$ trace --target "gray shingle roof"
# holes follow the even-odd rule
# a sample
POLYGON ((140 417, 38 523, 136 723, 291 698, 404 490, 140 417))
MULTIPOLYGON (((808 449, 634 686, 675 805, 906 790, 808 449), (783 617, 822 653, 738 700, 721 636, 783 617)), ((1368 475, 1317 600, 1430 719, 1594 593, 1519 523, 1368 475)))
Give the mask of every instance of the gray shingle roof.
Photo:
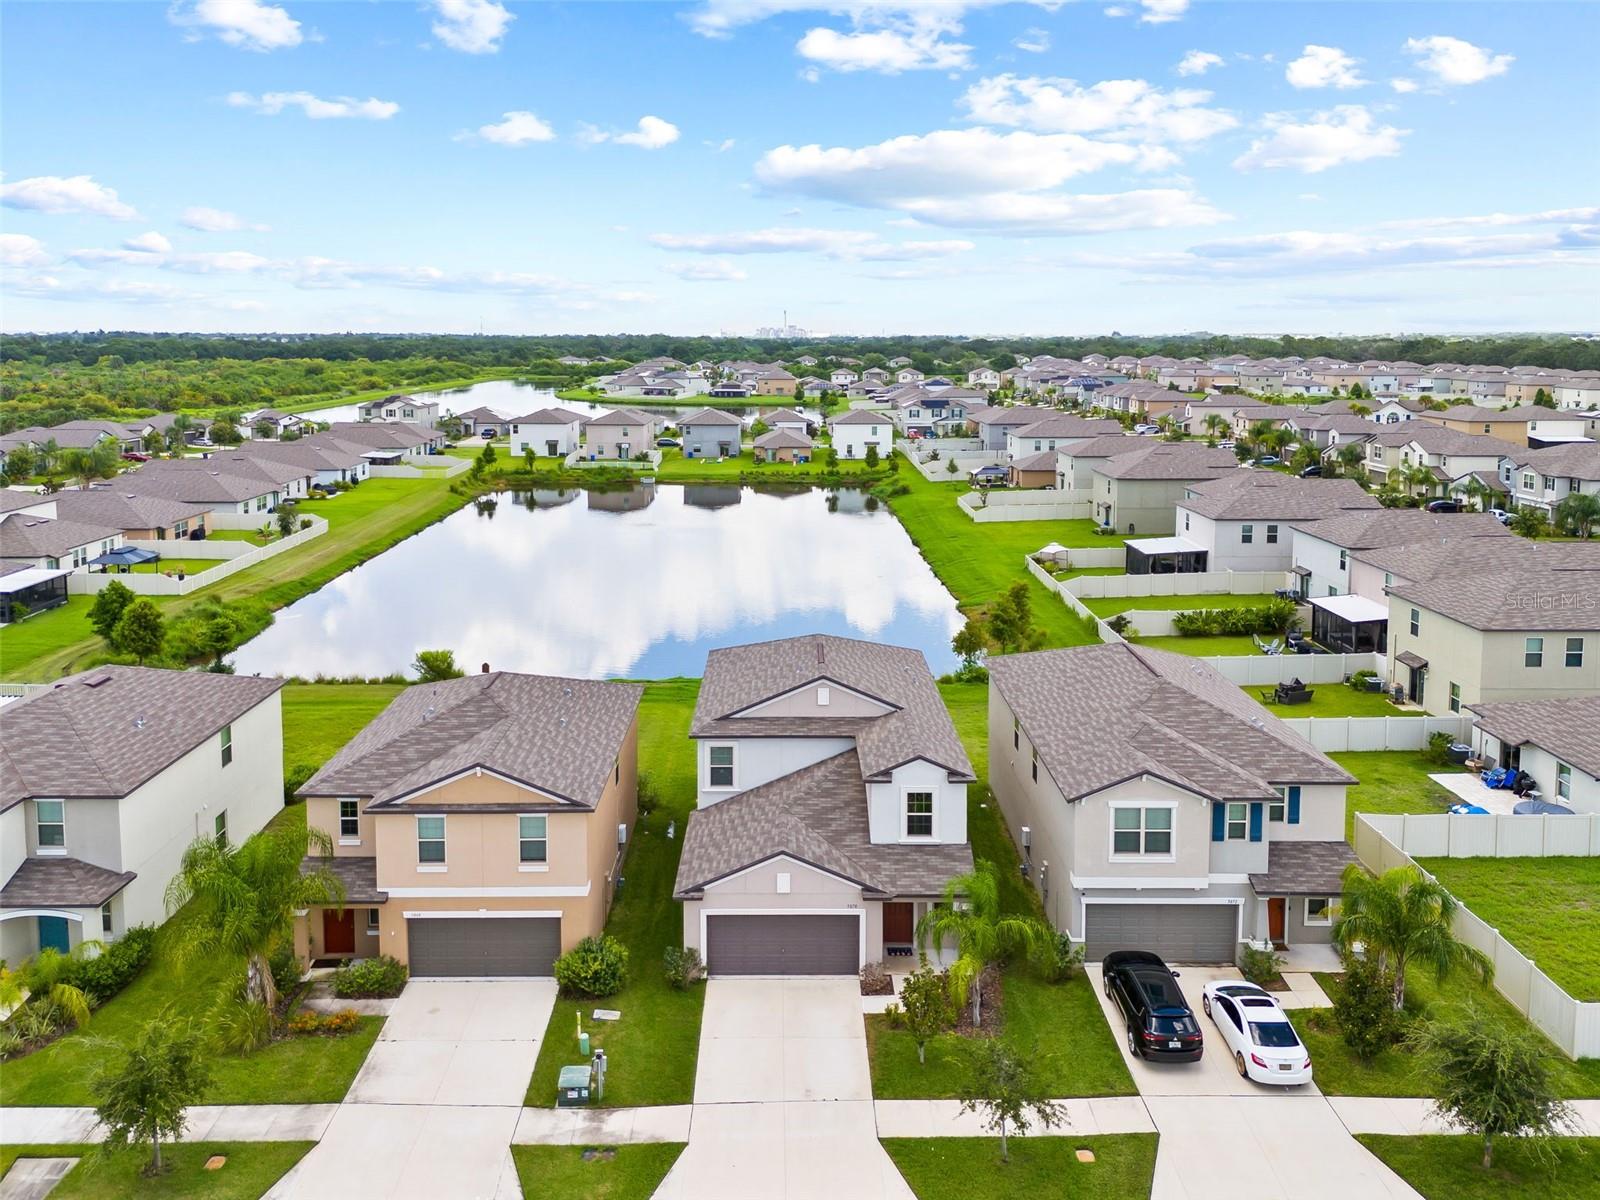
POLYGON ((1249 876, 1252 888, 1257 895, 1317 895, 1338 896, 1343 892, 1342 877, 1345 869, 1357 860, 1352 848, 1345 841, 1272 840, 1268 846, 1268 868, 1266 872, 1249 876))
POLYGON ((284 686, 280 679, 106 665, 63 680, 49 690, 0 706, 0 812, 27 798, 124 797, 284 686))
POLYGON ((847 425, 889 425, 893 422, 891 417, 888 413, 859 409, 853 409, 845 413, 830 419, 828 423, 830 426, 847 425))
POLYGON ((1600 779, 1600 694, 1573 697, 1515 701, 1483 702, 1466 706, 1477 716, 1478 727, 1508 745, 1515 746, 1531 743, 1595 777, 1600 779))
POLYGON ((381 904, 388 900, 388 893, 379 889, 376 883, 376 858, 371 856, 307 856, 302 863, 302 874, 308 874, 320 867, 326 867, 344 886, 344 899, 347 904, 381 904))
POLYGON ((1018 428, 1015 435, 1021 438, 1077 437, 1086 438, 1121 433, 1122 429, 1120 422, 1106 418, 1086 418, 1069 413, 1054 413, 1033 424, 1018 428))
POLYGON ((680 428, 704 425, 724 425, 741 426, 742 422, 738 417, 723 411, 710 408, 705 408, 696 412, 680 418, 678 424, 680 428))
POLYGON ((712 650, 709 654, 689 734, 697 738, 848 736, 856 739, 862 771, 869 780, 885 777, 893 768, 920 757, 945 768, 955 780, 976 778, 921 651, 826 635, 804 636, 712 650), (862 693, 894 707, 884 716, 836 718, 735 716, 751 707, 814 683, 831 683, 862 693))
POLYGON ((180 521, 197 518, 207 511, 203 505, 153 496, 144 496, 128 492, 113 485, 105 488, 93 488, 87 491, 67 490, 56 494, 57 511, 64 519, 84 521, 88 523, 113 525, 120 530, 149 529, 171 526, 180 521))
POLYGON ((1556 569, 1525 565, 1518 569, 1484 574, 1452 575, 1395 587, 1390 595, 1482 631, 1600 631, 1600 569, 1556 569))
POLYGON ((579 415, 559 408, 544 408, 512 419, 512 423, 523 424, 533 424, 566 425, 582 419, 579 415))
POLYGON ((1020 472, 1055 471, 1061 451, 1053 450, 1048 450, 1014 459, 1010 464, 1012 468, 1020 472))
POLYGON ((1531 468, 1547 476, 1574 478, 1591 481, 1600 479, 1600 442, 1575 442, 1529 450, 1514 446, 1506 452, 1518 467, 1531 468))
POLYGON ((756 438, 753 444, 756 449, 810 449, 813 445, 812 438, 788 428, 777 428, 756 438))
POLYGON ((1437 537, 1485 537, 1502 538, 1515 536, 1492 515, 1485 513, 1440 514, 1418 509, 1379 509, 1355 511, 1329 517, 1306 529, 1307 535, 1350 550, 1372 549, 1413 543, 1437 537))
POLYGON ((102 523, 88 523, 67 519, 56 519, 25 513, 10 513, 0 518, 0 557, 13 558, 64 557, 76 548, 119 536, 122 529, 102 523))
POLYGON ((1124 780, 1149 773, 1214 799, 1271 799, 1276 783, 1350 783, 1354 778, 1210 666, 1189 656, 1125 644, 1109 644, 989 658, 991 685, 999 690, 1067 800, 1077 799, 1124 780))
POLYGON ((181 468, 176 470, 151 470, 156 464, 147 464, 142 469, 119 476, 119 487, 135 494, 203 504, 243 502, 281 490, 279 486, 257 475, 251 476, 230 472, 181 468))
POLYGON ((70 858, 46 858, 28 857, 16 870, 0 892, 0 909, 27 908, 91 908, 101 906, 135 879, 136 873, 114 871, 70 858))
POLYGON ((1339 515, 1350 510, 1374 510, 1382 508, 1379 501, 1349 479, 1302 479, 1275 471, 1241 470, 1192 485, 1192 494, 1180 502, 1180 507, 1202 516, 1218 520, 1247 520, 1255 518, 1286 520, 1316 520, 1339 515))
POLYGON ((643 690, 642 685, 497 672, 411 687, 402 693, 299 790, 301 795, 367 797, 371 807, 396 803, 418 790, 478 766, 571 803, 591 808, 598 802, 635 716, 643 690))
POLYGON ((1206 479, 1240 468, 1234 452, 1191 443, 1177 442, 1159 442, 1140 449, 1114 456, 1095 469, 1096 473, 1111 479, 1180 481, 1206 479))
POLYGON ((866 890, 885 895, 937 896, 948 879, 972 870, 972 853, 968 844, 920 845, 874 844, 870 839, 867 792, 858 753, 852 749, 691 814, 674 889, 679 898, 699 893, 706 884, 782 853, 856 882, 866 890))

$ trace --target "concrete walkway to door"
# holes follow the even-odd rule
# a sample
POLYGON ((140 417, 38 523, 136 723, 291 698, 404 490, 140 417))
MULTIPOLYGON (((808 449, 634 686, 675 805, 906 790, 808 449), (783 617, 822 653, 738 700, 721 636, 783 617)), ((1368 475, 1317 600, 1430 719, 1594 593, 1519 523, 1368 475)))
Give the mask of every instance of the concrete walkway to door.
POLYGON ((914 1200, 911 1192, 878 1141, 858 981, 852 978, 714 979, 708 981, 688 1146, 655 1195, 667 1200, 914 1200))

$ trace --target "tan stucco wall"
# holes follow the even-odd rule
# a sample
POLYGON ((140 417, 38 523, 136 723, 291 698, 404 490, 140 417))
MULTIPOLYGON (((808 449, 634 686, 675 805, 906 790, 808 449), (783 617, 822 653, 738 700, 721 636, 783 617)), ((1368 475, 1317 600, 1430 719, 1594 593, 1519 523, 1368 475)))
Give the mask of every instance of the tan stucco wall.
MULTIPOLYGON (((741 716, 766 718, 781 717, 877 717, 890 711, 885 705, 832 683, 807 686, 752 708, 741 716), (828 688, 828 705, 818 703, 817 689, 820 685, 828 688)), ((819 669, 819 674, 826 671, 825 665, 819 669)))
POLYGON ((1543 630, 1482 632, 1423 608, 1418 636, 1409 634, 1410 601, 1393 597, 1389 625, 1390 683, 1407 683, 1410 671, 1393 660, 1400 651, 1411 650, 1429 662, 1422 702, 1429 713, 1449 715, 1449 684, 1458 683, 1463 707, 1479 701, 1518 700, 1589 694, 1600 691, 1600 634, 1576 630, 1543 630), (1544 637, 1543 666, 1534 668, 1524 666, 1525 639, 1530 636, 1544 637), (1583 667, 1572 668, 1564 666, 1566 638, 1581 637, 1584 642, 1583 667))

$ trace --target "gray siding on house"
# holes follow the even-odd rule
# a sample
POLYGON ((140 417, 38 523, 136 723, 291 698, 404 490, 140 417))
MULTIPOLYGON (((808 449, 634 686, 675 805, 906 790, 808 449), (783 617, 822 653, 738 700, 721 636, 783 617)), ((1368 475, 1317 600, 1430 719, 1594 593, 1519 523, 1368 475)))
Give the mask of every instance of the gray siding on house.
POLYGON ((682 448, 685 457, 703 458, 708 457, 730 457, 740 453, 741 427, 719 424, 706 425, 685 425, 681 427, 682 448))

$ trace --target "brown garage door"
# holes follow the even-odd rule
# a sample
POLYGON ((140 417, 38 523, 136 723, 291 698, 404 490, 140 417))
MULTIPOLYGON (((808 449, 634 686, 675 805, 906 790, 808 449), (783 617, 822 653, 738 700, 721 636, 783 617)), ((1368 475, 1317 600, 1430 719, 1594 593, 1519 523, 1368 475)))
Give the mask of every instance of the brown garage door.
POLYGON ((408 920, 410 974, 415 977, 550 976, 553 972, 553 962, 560 952, 560 918, 429 918, 408 920))
POLYGON ((1130 949, 1148 950, 1171 962, 1212 963, 1234 962, 1237 948, 1237 907, 1224 904, 1135 904, 1091 903, 1086 905, 1086 959, 1095 963, 1112 951, 1130 949))
POLYGON ((766 914, 758 915, 710 915, 707 922, 707 970, 713 975, 853 975, 860 969, 860 918, 853 915, 766 914))

